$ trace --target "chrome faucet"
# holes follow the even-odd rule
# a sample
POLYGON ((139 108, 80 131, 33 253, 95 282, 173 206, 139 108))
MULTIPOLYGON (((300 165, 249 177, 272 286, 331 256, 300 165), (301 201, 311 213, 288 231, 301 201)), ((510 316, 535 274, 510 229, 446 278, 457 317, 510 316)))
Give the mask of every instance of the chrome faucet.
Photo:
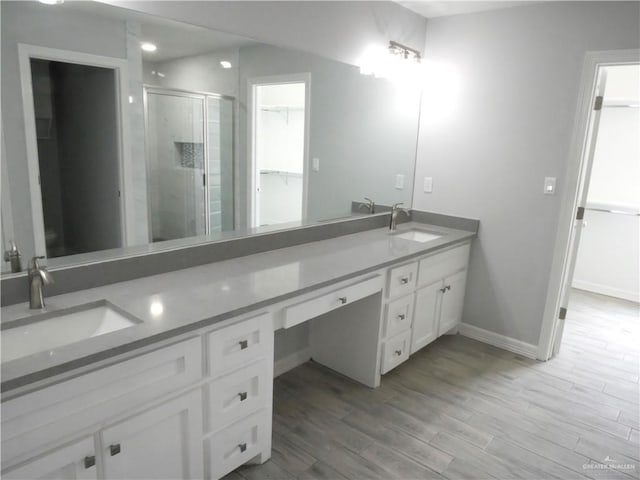
POLYGON ((375 213, 375 203, 372 199, 365 197, 364 200, 366 200, 366 203, 360 203, 359 207, 358 208, 359 210, 366 209, 370 215, 375 213))
POLYGON ((28 268, 29 290, 29 299, 30 309, 42 309, 45 305, 43 294, 43 286, 54 283, 52 275, 48 271, 46 267, 40 266, 38 260, 46 258, 43 256, 36 256, 30 260, 28 268))
POLYGON ((408 217, 410 217, 410 213, 408 209, 400 208, 400 205, 403 205, 403 203, 397 203, 392 206, 391 211, 390 225, 389 226, 390 231, 396 231, 397 223, 397 218, 399 213, 404 213, 408 217))

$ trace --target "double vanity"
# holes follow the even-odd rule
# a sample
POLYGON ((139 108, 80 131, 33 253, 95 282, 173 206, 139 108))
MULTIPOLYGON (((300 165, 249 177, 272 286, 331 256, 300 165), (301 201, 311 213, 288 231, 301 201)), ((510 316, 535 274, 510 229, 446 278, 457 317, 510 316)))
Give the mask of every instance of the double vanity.
POLYGON ((246 462, 261 463, 270 458, 275 332, 309 322, 308 348, 297 356, 299 363, 311 359, 370 387, 378 387, 381 376, 406 360, 410 355, 447 332, 455 332, 461 316, 470 246, 476 232, 410 222, 392 232, 380 228, 48 298, 45 312, 32 313, 24 303, 2 308, 2 478, 220 478, 246 462))

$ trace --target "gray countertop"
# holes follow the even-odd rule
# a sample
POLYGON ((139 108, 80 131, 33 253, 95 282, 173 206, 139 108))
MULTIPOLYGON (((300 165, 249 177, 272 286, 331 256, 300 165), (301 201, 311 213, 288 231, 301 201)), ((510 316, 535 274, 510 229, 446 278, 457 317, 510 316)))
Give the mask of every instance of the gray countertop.
MULTIPOLYGON (((373 230, 237 258, 186 269, 47 298, 45 312, 52 312, 104 299, 143 321, 142 323, 114 332, 2 363, 2 393, 6 392, 128 351, 227 319, 334 283, 352 278, 475 237, 472 232, 413 222, 399 225, 397 233, 416 228, 441 233, 442 237, 426 243, 405 240, 390 234, 387 228, 373 230)), ((2 323, 26 320, 35 314, 40 315, 42 311, 30 311, 26 302, 1 308, 2 323)))

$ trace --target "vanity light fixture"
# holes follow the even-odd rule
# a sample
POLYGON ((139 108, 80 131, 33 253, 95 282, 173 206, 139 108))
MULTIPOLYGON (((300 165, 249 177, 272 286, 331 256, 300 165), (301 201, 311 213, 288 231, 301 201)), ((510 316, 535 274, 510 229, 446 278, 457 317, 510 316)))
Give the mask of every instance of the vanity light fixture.
POLYGON ((421 64, 421 55, 419 51, 394 41, 390 41, 387 49, 380 45, 376 46, 370 46, 364 53, 359 62, 360 68, 360 72, 365 75, 372 75, 379 78, 400 79, 403 77, 419 75, 421 64))
POLYGON ((64 3, 64 0, 38 0, 40 3, 48 5, 59 5, 64 3))
POLYGON ((232 68, 232 66, 231 62, 224 60, 223 60, 219 62, 222 68, 224 69, 228 69, 232 68))
POLYGON ((147 42, 143 42, 140 46, 143 51, 148 52, 154 52, 157 50, 157 46, 155 44, 147 42))
POLYGON ((390 54, 397 58, 404 60, 412 61, 420 64, 421 59, 421 55, 419 51, 406 46, 394 41, 390 41, 388 49, 390 54))

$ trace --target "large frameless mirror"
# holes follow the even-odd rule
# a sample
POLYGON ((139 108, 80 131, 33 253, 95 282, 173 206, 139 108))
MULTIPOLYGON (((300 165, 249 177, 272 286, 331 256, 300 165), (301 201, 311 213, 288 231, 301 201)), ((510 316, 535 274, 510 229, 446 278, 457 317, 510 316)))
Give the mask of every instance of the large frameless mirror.
POLYGON ((6 253, 2 273, 16 271, 15 252, 20 251, 23 269, 29 256, 45 255, 51 266, 76 264, 246 235, 268 229, 298 226, 352 215, 352 201, 370 197, 380 204, 411 203, 420 93, 408 94, 387 80, 361 75, 357 67, 303 52, 267 45, 250 39, 93 2, 69 2, 54 7, 30 1, 0 2, 2 29, 2 247, 6 253))

